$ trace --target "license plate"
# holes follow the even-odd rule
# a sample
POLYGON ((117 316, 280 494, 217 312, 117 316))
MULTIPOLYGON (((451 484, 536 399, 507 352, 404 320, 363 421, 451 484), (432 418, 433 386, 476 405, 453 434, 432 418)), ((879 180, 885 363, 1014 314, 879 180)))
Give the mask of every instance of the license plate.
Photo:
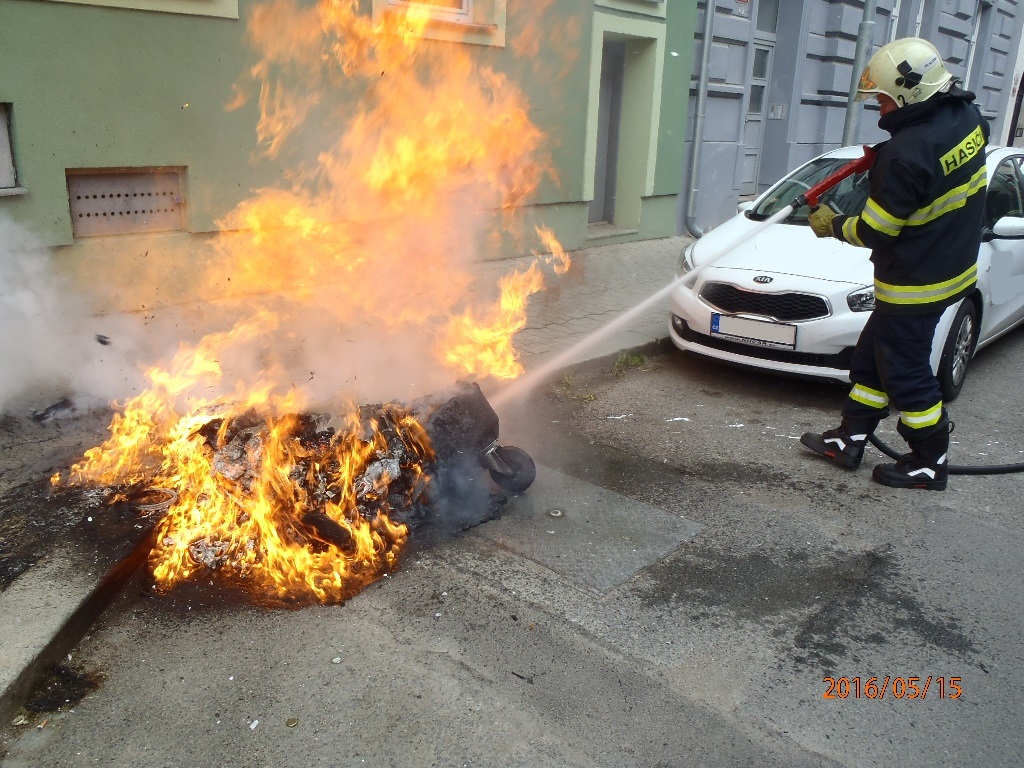
POLYGON ((796 335, 796 325, 774 323, 713 313, 711 317, 711 334, 728 337, 749 344, 776 348, 795 349, 796 335))

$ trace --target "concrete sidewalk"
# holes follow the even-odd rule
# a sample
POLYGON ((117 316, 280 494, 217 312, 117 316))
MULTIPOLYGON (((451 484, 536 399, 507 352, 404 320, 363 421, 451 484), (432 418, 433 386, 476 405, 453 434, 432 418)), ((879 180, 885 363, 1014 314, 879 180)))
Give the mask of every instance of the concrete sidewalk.
MULTIPOLYGON (((39 421, 0 415, 0 505, 0 615, 6 620, 0 624, 0 724, 9 723, 45 667, 64 658, 145 557, 150 528, 120 508, 103 507, 96 497, 87 515, 81 517, 80 508, 52 510, 38 501, 46 495, 48 477, 78 458, 101 437, 106 420, 93 417, 39 421), (46 528, 50 536, 33 548, 31 557, 19 559, 11 553, 37 535, 35 528, 46 528)), ((566 274, 549 280, 546 290, 530 298, 528 326, 515 339, 528 371, 575 344, 665 286, 673 279, 679 252, 692 237, 673 238, 591 248, 571 253, 572 266, 566 274)), ((630 324, 582 352, 573 362, 598 358, 655 343, 667 337, 666 309, 659 303, 640 314, 630 324)), ((534 257, 478 264, 479 280, 493 280, 515 268, 529 266, 534 257)))
MULTIPOLYGON (((516 336, 516 346, 522 353, 524 363, 528 369, 539 362, 570 347, 664 287, 674 278, 678 257, 683 247, 694 240, 691 236, 670 238, 594 248, 571 253, 572 265, 566 274, 552 278, 545 290, 531 297, 526 328, 516 336)), ((662 302, 643 312, 626 327, 583 352, 575 362, 601 357, 667 338, 667 309, 662 302)), ((482 266, 494 271, 494 278, 507 269, 508 261, 482 266)))

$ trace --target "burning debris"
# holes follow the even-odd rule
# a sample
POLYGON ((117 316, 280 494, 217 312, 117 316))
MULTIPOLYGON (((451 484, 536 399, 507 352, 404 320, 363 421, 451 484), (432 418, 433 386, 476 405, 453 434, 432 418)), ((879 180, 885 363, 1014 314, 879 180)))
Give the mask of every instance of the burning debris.
MULTIPOLYGON (((171 430, 181 436, 163 447, 163 462, 140 493, 141 480, 119 488, 114 497, 128 500, 134 509, 167 507, 158 523, 149 565, 158 587, 166 590, 191 579, 213 575, 268 598, 296 602, 343 600, 394 567, 411 530, 424 522, 431 503, 431 485, 464 473, 488 469, 497 483, 507 490, 524 490, 534 478, 533 464, 522 450, 497 447, 498 419, 477 384, 462 383, 440 395, 417 402, 412 409, 393 403, 360 406, 335 429, 328 415, 307 413, 277 417, 255 406, 236 414, 186 413, 171 430), (512 469, 499 458, 511 451, 526 457, 526 462, 512 469)), ((81 485, 91 472, 79 466, 73 481, 81 485)))
POLYGON ((38 423, 45 423, 55 419, 68 416, 73 414, 75 410, 74 402, 69 397, 63 397, 49 406, 39 410, 33 411, 31 415, 32 420, 38 423))
POLYGON ((146 371, 147 389, 118 408, 105 443, 88 451, 65 482, 155 492, 166 510, 148 510, 159 520, 150 565, 157 586, 167 589, 211 572, 280 601, 341 601, 394 566, 412 527, 423 520, 434 495, 458 478, 485 470, 506 492, 521 492, 533 481, 536 467, 524 451, 497 445, 498 418, 477 385, 468 383, 409 407, 393 403, 360 406, 333 418, 304 412, 307 404, 357 385, 376 400, 379 385, 392 388, 398 367, 409 381, 447 382, 457 377, 513 379, 524 371, 511 339, 526 325, 526 301, 546 283, 542 262, 563 275, 570 261, 549 229, 529 226, 521 210, 551 171, 545 140, 520 89, 469 46, 426 41, 433 16, 421 3, 372 15, 360 0, 324 0, 299 8, 288 0, 254 4, 247 33, 258 62, 239 84, 238 108, 248 97, 259 101, 257 136, 265 155, 290 166, 281 188, 265 187, 219 221, 218 258, 208 260, 198 284, 229 287, 225 299, 240 299, 237 319, 146 371), (542 244, 546 254, 498 281, 499 295, 475 289, 471 264, 484 243, 542 244), (355 355, 311 343, 324 335, 335 343, 338 329, 369 329, 359 344, 373 354, 355 355), (328 361, 326 374, 298 389, 292 363, 309 358, 328 361), (334 98, 339 91, 363 95, 355 101, 334 98))

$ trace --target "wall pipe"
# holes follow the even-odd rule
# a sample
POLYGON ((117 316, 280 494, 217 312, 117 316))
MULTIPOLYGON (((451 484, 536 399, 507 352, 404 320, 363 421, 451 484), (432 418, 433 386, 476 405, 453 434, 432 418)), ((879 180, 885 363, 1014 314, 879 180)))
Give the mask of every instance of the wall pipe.
POLYGON ((856 135, 856 120, 858 113, 856 102, 856 96, 859 79, 868 58, 868 52, 871 48, 873 43, 873 31, 876 0, 866 0, 864 7, 863 16, 859 28, 852 68, 851 83, 848 98, 842 140, 842 145, 847 146, 855 143, 856 135))
POLYGON ((1024 102, 1024 74, 1022 74, 1017 85, 1017 92, 1007 137, 1006 145, 1010 147, 1016 146, 1015 142, 1016 138, 1016 131, 1020 119, 1022 108, 1022 102, 1024 102))
POLYGON ((699 183, 699 170, 701 158, 709 76, 709 69, 713 39, 713 29, 717 0, 705 0, 705 13, 703 30, 702 51, 698 80, 693 137, 691 143, 691 158, 687 182, 688 190, 684 223, 688 232, 699 239, 705 232, 696 224, 695 217, 696 202, 699 183))

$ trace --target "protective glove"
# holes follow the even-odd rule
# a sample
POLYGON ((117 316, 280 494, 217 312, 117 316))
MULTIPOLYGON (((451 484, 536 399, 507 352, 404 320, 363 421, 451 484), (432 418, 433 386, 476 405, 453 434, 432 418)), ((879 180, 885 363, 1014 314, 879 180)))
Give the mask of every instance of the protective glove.
POLYGON ((821 205, 817 209, 810 212, 808 216, 808 221, 817 238, 834 237, 832 224, 836 214, 828 205, 821 205))

